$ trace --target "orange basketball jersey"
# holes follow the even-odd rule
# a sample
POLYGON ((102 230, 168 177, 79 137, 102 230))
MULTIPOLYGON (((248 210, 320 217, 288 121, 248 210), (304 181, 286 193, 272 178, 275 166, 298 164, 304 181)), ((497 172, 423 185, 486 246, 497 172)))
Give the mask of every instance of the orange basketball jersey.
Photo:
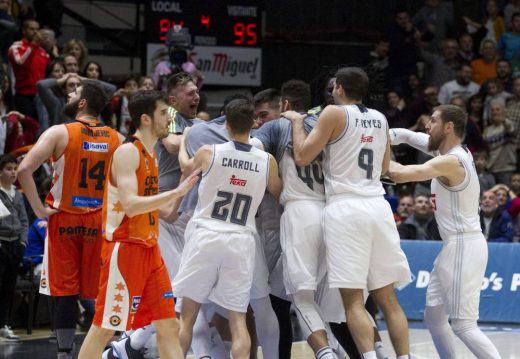
MULTIPOLYGON (((130 217, 125 214, 120 201, 119 192, 117 187, 113 185, 113 179, 109 177, 104 199, 106 205, 103 208, 103 234, 107 241, 125 242, 143 245, 147 247, 151 247, 157 244, 158 232, 158 210, 130 217)), ((140 158, 139 166, 136 172, 138 187, 137 196, 151 196, 158 193, 158 169, 155 150, 151 155, 142 142, 137 137, 132 137, 129 141, 138 149, 140 158)))
POLYGON ((87 121, 78 117, 74 123, 65 124, 68 134, 68 142, 62 155, 58 159, 52 158, 53 172, 53 179, 51 188, 46 200, 47 204, 51 207, 68 213, 81 214, 97 210, 102 206, 105 181, 109 163, 113 153, 120 143, 118 136, 116 131, 99 123, 87 121))

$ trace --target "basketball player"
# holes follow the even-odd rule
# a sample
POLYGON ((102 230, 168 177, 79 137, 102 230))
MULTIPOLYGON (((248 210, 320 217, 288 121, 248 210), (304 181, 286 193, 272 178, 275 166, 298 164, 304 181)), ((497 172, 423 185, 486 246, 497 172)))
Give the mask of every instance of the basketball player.
POLYGON ((92 325, 80 351, 79 359, 100 358, 104 347, 116 330, 123 331, 131 328, 136 329, 152 323, 156 327, 158 347, 161 358, 179 358, 181 354, 177 335, 178 325, 175 316, 173 298, 169 277, 157 245, 158 229, 158 211, 160 207, 169 206, 173 200, 184 195, 198 180, 196 171, 175 189, 158 194, 158 172, 154 147, 158 139, 166 137, 171 118, 168 112, 167 98, 161 93, 156 91, 142 91, 135 94, 129 101, 129 111, 137 131, 134 136, 116 150, 111 164, 103 209, 104 236, 106 240, 103 244, 100 289, 96 302, 96 313, 92 325))
POLYGON ((391 129, 392 145, 406 143, 435 157, 423 164, 404 166, 391 161, 389 173, 390 178, 399 183, 432 179, 431 186, 431 200, 439 230, 444 245, 435 262, 427 292, 424 320, 430 332, 436 348, 441 358, 455 358, 455 351, 452 330, 477 358, 500 358, 499 353, 490 340, 480 331, 477 324, 481 285, 487 264, 488 254, 487 244, 480 226, 479 209, 479 200, 480 186, 472 155, 466 147, 461 145, 465 132, 467 114, 457 106, 443 105, 435 108, 431 119, 426 125, 427 134, 414 132, 403 129, 391 129), (451 331, 449 322, 451 318, 451 331))
POLYGON ((328 106, 321 114, 313 130, 306 137, 304 129, 304 116, 294 112, 282 114, 292 121, 294 157, 297 166, 309 165, 324 150, 323 166, 326 200, 323 218, 324 234, 327 256, 328 272, 330 287, 340 289, 350 330, 363 358, 376 358, 373 327, 368 318, 364 306, 363 289, 368 289, 383 312, 387 321, 392 342, 399 359, 408 358, 409 350, 407 321, 393 291, 394 286, 410 282, 410 270, 405 256, 400 247, 398 234, 389 204, 383 197, 384 191, 379 178, 387 169, 390 158, 387 121, 382 114, 363 105, 362 100, 368 89, 368 76, 359 68, 347 67, 337 71, 333 95, 336 103, 342 106, 328 106))
POLYGON ((71 358, 76 324, 76 302, 78 298, 95 298, 98 292, 99 276, 99 260, 102 242, 101 233, 101 207, 103 203, 103 192, 110 158, 122 140, 118 133, 99 122, 97 118, 108 101, 107 96, 100 85, 91 80, 83 80, 80 86, 69 94, 68 102, 64 108, 64 114, 76 120, 71 123, 53 126, 44 132, 35 145, 20 164, 18 178, 35 213, 40 218, 49 218, 40 286, 40 293, 56 297, 56 314, 55 321, 58 351, 58 358, 71 358), (32 174, 39 166, 50 158, 53 165, 53 182, 44 207, 40 200, 32 174))
POLYGON ((249 358, 250 350, 250 340, 246 326, 245 315, 249 301, 255 255, 255 226, 254 217, 266 188, 278 199, 281 189, 281 182, 278 176, 277 164, 272 156, 249 145, 249 135, 254 119, 254 109, 249 100, 233 100, 226 107, 226 125, 231 141, 220 145, 204 146, 198 150, 193 158, 191 168, 202 168, 203 178, 199 187, 199 198, 195 212, 186 232, 186 242, 179 271, 172 285, 177 295, 182 298, 181 330, 180 334, 181 344, 185 355, 190 346, 193 326, 201 304, 208 299, 228 310, 230 327, 232 338, 232 356, 237 359, 249 358))

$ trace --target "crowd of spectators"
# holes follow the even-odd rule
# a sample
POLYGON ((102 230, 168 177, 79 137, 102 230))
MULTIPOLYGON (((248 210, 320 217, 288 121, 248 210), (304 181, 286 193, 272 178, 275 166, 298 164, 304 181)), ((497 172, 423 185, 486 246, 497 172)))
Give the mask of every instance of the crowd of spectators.
MULTIPOLYGON (((473 154, 481 186, 481 225, 488 241, 516 242, 520 240, 520 122, 520 1, 482 0, 480 18, 463 14, 456 18, 452 1, 425 0, 423 6, 414 15, 404 7, 398 7, 392 17, 391 25, 375 44, 364 64, 375 86, 367 101, 368 105, 384 112, 391 128, 400 127, 423 132, 434 107, 440 104, 454 104, 467 110, 468 116, 465 143, 473 154)), ((57 45, 57 36, 67 36, 50 23, 43 26, 38 13, 15 0, 0 0, 0 154, 23 155, 48 127, 73 120, 63 109, 68 97, 86 78, 99 81, 112 98, 101 116, 104 122, 126 135, 131 128, 127 101, 137 90, 161 87, 160 80, 170 70, 167 59, 161 63, 153 77, 129 74, 119 87, 104 80, 102 66, 89 58, 88 47, 79 39, 69 39, 61 49, 57 45)), ((429 182, 387 188, 396 205, 395 218, 402 239, 440 240, 430 201, 429 182)), ((2 224, 9 220, 0 220, 0 242, 17 237, 23 246, 30 244, 25 253, 31 255, 43 248, 45 221, 36 219, 27 205, 27 220, 20 220, 20 232, 4 238, 2 224)), ((406 145, 393 147, 395 159, 403 164, 424 163, 429 157, 406 145)), ((41 194, 48 189, 50 170, 44 167, 41 171, 41 194)), ((7 192, 6 201, 15 196, 6 176, 0 192, 7 192)), ((262 126, 262 111, 268 114, 271 108, 265 107, 260 112, 257 125, 262 126)), ((0 312, 0 331, 6 321, 0 312)), ((192 63, 182 69, 197 71, 192 63)), ((10 257, 18 254, 20 248, 14 247, 10 257)), ((209 119, 207 112, 201 112, 199 118, 209 119)))

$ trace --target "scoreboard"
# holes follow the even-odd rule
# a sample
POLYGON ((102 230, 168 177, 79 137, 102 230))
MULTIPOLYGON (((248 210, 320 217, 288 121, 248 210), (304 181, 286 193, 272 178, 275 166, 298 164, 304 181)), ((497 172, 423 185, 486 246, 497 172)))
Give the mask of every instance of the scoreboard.
POLYGON ((145 29, 147 44, 147 56, 149 62, 151 57, 150 52, 165 46, 167 32, 171 28, 187 28, 192 36, 192 42, 195 47, 191 53, 191 59, 203 73, 207 84, 230 85, 261 86, 261 57, 262 21, 261 0, 232 0, 228 1, 208 0, 159 1, 153 0, 145 2, 145 29))

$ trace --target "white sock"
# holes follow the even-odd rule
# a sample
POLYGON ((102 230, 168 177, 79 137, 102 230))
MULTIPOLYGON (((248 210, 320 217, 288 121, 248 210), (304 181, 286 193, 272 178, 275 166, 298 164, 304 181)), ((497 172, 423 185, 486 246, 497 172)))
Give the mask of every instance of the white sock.
POLYGON ((138 350, 142 349, 146 343, 155 331, 155 327, 153 325, 149 325, 142 328, 140 328, 133 333, 132 333, 130 337, 131 341, 130 340, 130 345, 133 349, 138 350))
POLYGON ((479 359, 488 359, 501 358, 496 348, 490 340, 478 327, 476 321, 469 320, 453 319, 452 322, 452 328, 454 332, 462 341, 471 352, 479 359))
POLYGON ((384 348, 383 344, 381 341, 377 341, 376 343, 375 341, 375 349, 377 357, 377 359, 385 359, 386 357, 383 350, 384 348))
POLYGON ((320 349, 316 352, 315 357, 317 359, 337 359, 337 358, 334 354, 333 350, 328 346, 320 349))
POLYGON ((280 334, 279 323, 268 296, 262 298, 250 300, 250 304, 254 313, 257 338, 262 350, 263 357, 271 359, 278 359, 279 355, 279 340, 280 334))
POLYGON ((362 359, 377 359, 377 356, 375 351, 371 351, 369 352, 363 353, 362 355, 362 359))

